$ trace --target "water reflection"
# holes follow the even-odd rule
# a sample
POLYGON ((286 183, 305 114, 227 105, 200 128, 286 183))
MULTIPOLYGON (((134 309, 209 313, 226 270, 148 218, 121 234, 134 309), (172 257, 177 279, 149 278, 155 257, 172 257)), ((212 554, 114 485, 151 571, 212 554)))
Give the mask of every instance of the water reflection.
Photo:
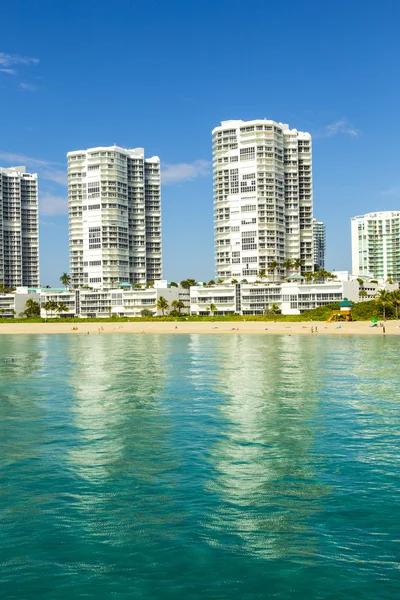
POLYGON ((314 373, 318 368, 318 355, 304 338, 283 336, 270 342, 270 338, 232 337, 220 341, 216 356, 220 369, 220 389, 226 398, 220 408, 225 420, 223 427, 224 438, 213 447, 211 455, 217 475, 209 485, 210 492, 221 499, 209 521, 205 523, 210 543, 215 543, 222 529, 239 537, 238 548, 268 558, 277 558, 289 554, 296 554, 303 557, 313 553, 317 541, 308 526, 308 518, 320 510, 320 500, 328 491, 318 479, 313 451, 313 434, 311 422, 317 408, 317 399, 314 373), (307 351, 303 352, 304 341, 307 345, 307 351))

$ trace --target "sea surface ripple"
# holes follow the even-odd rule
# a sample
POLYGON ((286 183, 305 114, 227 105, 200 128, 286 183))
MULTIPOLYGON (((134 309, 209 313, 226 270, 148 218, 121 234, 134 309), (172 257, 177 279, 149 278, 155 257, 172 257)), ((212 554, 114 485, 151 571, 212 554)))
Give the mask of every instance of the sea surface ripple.
POLYGON ((2 600, 144 599, 149 600, 245 600, 268 599, 397 600, 400 596, 400 521, 398 517, 400 482, 400 429, 399 350, 397 338, 381 337, 150 335, 76 335, 0 336, 0 593, 2 600))

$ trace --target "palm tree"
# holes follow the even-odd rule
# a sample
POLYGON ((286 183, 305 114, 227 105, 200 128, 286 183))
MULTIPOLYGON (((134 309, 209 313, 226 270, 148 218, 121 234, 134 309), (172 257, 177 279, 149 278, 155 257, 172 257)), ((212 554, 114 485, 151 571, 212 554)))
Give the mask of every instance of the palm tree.
POLYGON ((207 285, 210 286, 215 285, 215 281, 214 280, 210 280, 207 285))
POLYGON ((47 313, 50 313, 50 318, 52 318, 52 315, 53 311, 57 310, 57 303, 54 301, 50 300, 42 304, 42 309, 43 307, 46 312, 46 317, 48 316, 47 313))
POLYGON ((301 271, 301 269, 304 265, 304 261, 300 258, 296 258, 298 259, 294 259, 293 264, 294 268, 297 270, 301 271))
POLYGON ((392 305, 392 298, 391 293, 387 291, 382 289, 383 290, 378 290, 376 298, 376 302, 382 307, 383 314, 383 318, 386 322, 386 308, 392 305))
POLYGON ((234 285, 238 283, 238 280, 236 279, 232 279, 231 284, 232 284, 234 285))
POLYGON ((283 268, 287 271, 291 270, 293 267, 293 261, 290 259, 286 259, 283 263, 283 268))
POLYGON ((211 303, 208 308, 206 309, 210 311, 211 315, 214 315, 217 311, 217 306, 216 308, 215 304, 211 303))
POLYGON ((396 318, 398 321, 398 307, 400 303, 400 289, 397 289, 391 293, 392 301, 395 307, 396 313, 396 318))
POLYGON ((63 284, 65 288, 69 287, 71 283, 71 279, 70 275, 65 272, 64 272, 60 278, 61 283, 63 284))
POLYGON ((40 304, 32 299, 28 299, 25 304, 25 309, 24 313, 26 317, 40 317, 40 304))
POLYGON ((273 280, 275 279, 274 276, 275 273, 279 266, 279 263, 276 261, 272 261, 268 266, 268 271, 273 273, 273 280))
POLYGON ((169 304, 167 300, 162 296, 160 296, 157 301, 157 309, 162 311, 162 315, 164 316, 165 312, 165 310, 168 310, 169 306, 169 304))
POLYGON ((178 310, 179 314, 181 314, 181 308, 182 310, 185 306, 184 302, 179 300, 174 300, 171 304, 171 305, 173 308, 178 310))
POLYGON ((304 275, 307 283, 310 283, 314 276, 314 274, 310 271, 306 271, 304 275))
POLYGON ((276 303, 272 303, 270 307, 268 312, 273 313, 271 314, 276 314, 279 310, 279 305, 276 303))
POLYGON ((57 304, 57 308, 55 309, 59 314, 64 313, 68 313, 68 307, 66 303, 64 302, 60 302, 57 304))
POLYGON ((180 282, 180 286, 185 289, 189 289, 191 287, 196 285, 196 281, 197 280, 188 278, 189 279, 183 280, 180 282))
POLYGON ((358 296, 363 299, 363 298, 367 297, 368 294, 367 294, 366 290, 361 289, 359 292, 358 296))
POLYGON ((264 268, 259 270, 259 275, 260 279, 264 279, 266 276, 266 271, 264 268))

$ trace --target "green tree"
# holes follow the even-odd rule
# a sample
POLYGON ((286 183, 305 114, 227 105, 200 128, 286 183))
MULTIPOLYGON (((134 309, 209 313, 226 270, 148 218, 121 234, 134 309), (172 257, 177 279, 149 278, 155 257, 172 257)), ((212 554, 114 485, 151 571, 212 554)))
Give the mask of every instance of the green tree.
POLYGON ((150 281, 148 282, 146 287, 149 288, 154 288, 154 281, 150 281))
POLYGON ((293 265, 296 270, 301 271, 302 267, 304 267, 304 262, 301 258, 297 258, 293 260, 293 265))
POLYGON ((61 302, 57 303, 57 308, 55 309, 59 314, 64 313, 68 313, 68 307, 66 303, 64 302, 61 302))
POLYGON ((170 282, 170 287, 179 287, 177 283, 173 281, 174 282, 170 282))
POLYGON ((48 315, 47 313, 50 313, 50 318, 54 317, 53 316, 54 311, 58 310, 57 309, 57 302, 53 301, 54 300, 50 300, 42 304, 42 306, 46 312, 46 318, 48 315))
POLYGON ((171 305, 173 308, 178 310, 179 316, 181 313, 181 311, 185 306, 184 302, 179 300, 175 300, 173 301, 172 301, 171 305))
POLYGON ((188 289, 192 286, 195 286, 196 284, 196 280, 194 279, 187 279, 181 281, 180 284, 182 288, 188 289))
POLYGON ((293 261, 290 259, 286 259, 283 263, 283 268, 287 271, 292 269, 293 267, 293 261))
POLYGON ((210 280, 207 285, 210 286, 215 285, 215 281, 214 280, 210 280))
POLYGON ((217 308, 215 304, 211 303, 207 308, 211 315, 213 315, 217 312, 217 308))
POLYGON ((33 317, 40 317, 40 304, 32 299, 28 299, 25 304, 25 309, 23 314, 28 318, 33 317))
POLYGON ((71 279, 70 275, 65 272, 64 272, 60 278, 61 283, 63 284, 65 288, 69 287, 71 284, 71 279))
POLYGON ((272 314, 277 314, 280 310, 280 308, 278 304, 276 303, 272 303, 269 308, 269 310, 268 312, 272 314))
POLYGON ((362 300, 362 302, 364 298, 367 297, 368 294, 367 293, 365 290, 361 289, 358 294, 359 298, 363 299, 362 300))
POLYGON ((135 283, 137 284, 134 284, 134 288, 139 289, 143 288, 141 287, 143 286, 139 283, 135 283))
POLYGON ((266 271, 264 268, 259 270, 259 275, 260 279, 264 279, 266 276, 266 271))
POLYGON ((362 286, 364 284, 364 280, 360 278, 357 278, 357 280, 360 286, 362 286))
POLYGON ((162 311, 162 315, 164 316, 166 310, 168 310, 169 306, 169 304, 167 300, 162 296, 160 296, 157 301, 157 309, 162 311))
POLYGON ((307 284, 308 282, 309 284, 312 280, 314 276, 314 274, 310 271, 306 271, 304 274, 307 284))
POLYGON ((236 279, 232 279, 231 284, 235 284, 234 285, 238 283, 238 280, 236 279))
POLYGON ((376 298, 376 302, 381 306, 383 314, 383 319, 386 320, 386 309, 392 305, 393 304, 392 299, 391 293, 385 290, 378 290, 376 298))
POLYGON ((154 312, 146 308, 140 311, 141 316, 144 317, 150 317, 154 316, 154 312))
POLYGON ((268 266, 268 271, 273 273, 273 279, 275 282, 275 275, 277 270, 279 266, 279 263, 276 261, 272 261, 268 266))
POLYGON ((397 289, 391 293, 392 303, 394 304, 396 313, 396 318, 398 321, 398 309, 400 302, 400 289, 397 289))

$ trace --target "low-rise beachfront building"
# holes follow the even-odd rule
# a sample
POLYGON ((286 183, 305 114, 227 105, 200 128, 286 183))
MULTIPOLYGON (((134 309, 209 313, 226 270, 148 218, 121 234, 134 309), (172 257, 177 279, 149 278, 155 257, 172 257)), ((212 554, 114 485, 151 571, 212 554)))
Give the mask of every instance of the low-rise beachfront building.
MULTIPOLYGON (((87 289, 43 289, 40 293, 41 314, 43 318, 58 316, 88 318, 105 318, 110 316, 131 317, 141 317, 143 310, 149 310, 155 317, 163 314, 162 309, 156 307, 161 296, 168 304, 168 308, 163 311, 169 311, 173 308, 172 303, 180 300, 181 288, 172 286, 166 281, 156 281, 153 287, 137 288, 127 284, 121 284, 116 288, 109 290, 87 289), (48 302, 63 306, 64 310, 53 309, 49 308, 48 302)), ((189 311, 189 304, 184 302, 185 306, 180 310, 184 313, 189 311)))
POLYGON ((194 315, 208 315, 212 314, 227 315, 237 313, 238 301, 236 297, 238 286, 231 284, 222 284, 220 285, 198 285, 190 287, 190 313, 194 315))
POLYGON ((340 302, 346 297, 351 300, 358 301, 358 291, 359 285, 356 280, 347 282, 337 281, 329 281, 322 283, 288 283, 282 284, 282 293, 281 308, 282 314, 291 315, 298 315, 307 310, 311 310, 319 307, 340 302))
MULTIPOLYGON (((225 315, 229 314, 248 315, 262 315, 272 310, 280 310, 283 315, 298 315, 307 310, 342 301, 345 297, 354 302, 360 301, 359 296, 360 284, 356 278, 350 281, 341 281, 335 280, 318 283, 305 283, 301 277, 299 281, 276 283, 251 283, 225 284, 209 286, 196 285, 190 288, 190 311, 192 315, 225 315)), ((390 287, 389 291, 396 289, 396 285, 386 284, 386 288, 390 287)), ((378 289, 383 289, 383 285, 375 290, 373 297, 375 297, 378 289)))
POLYGON ((26 287, 17 287, 15 291, 16 292, 0 294, 0 318, 8 318, 19 317, 24 311, 26 307, 26 303, 28 299, 38 302, 40 298, 38 293, 26 287))

